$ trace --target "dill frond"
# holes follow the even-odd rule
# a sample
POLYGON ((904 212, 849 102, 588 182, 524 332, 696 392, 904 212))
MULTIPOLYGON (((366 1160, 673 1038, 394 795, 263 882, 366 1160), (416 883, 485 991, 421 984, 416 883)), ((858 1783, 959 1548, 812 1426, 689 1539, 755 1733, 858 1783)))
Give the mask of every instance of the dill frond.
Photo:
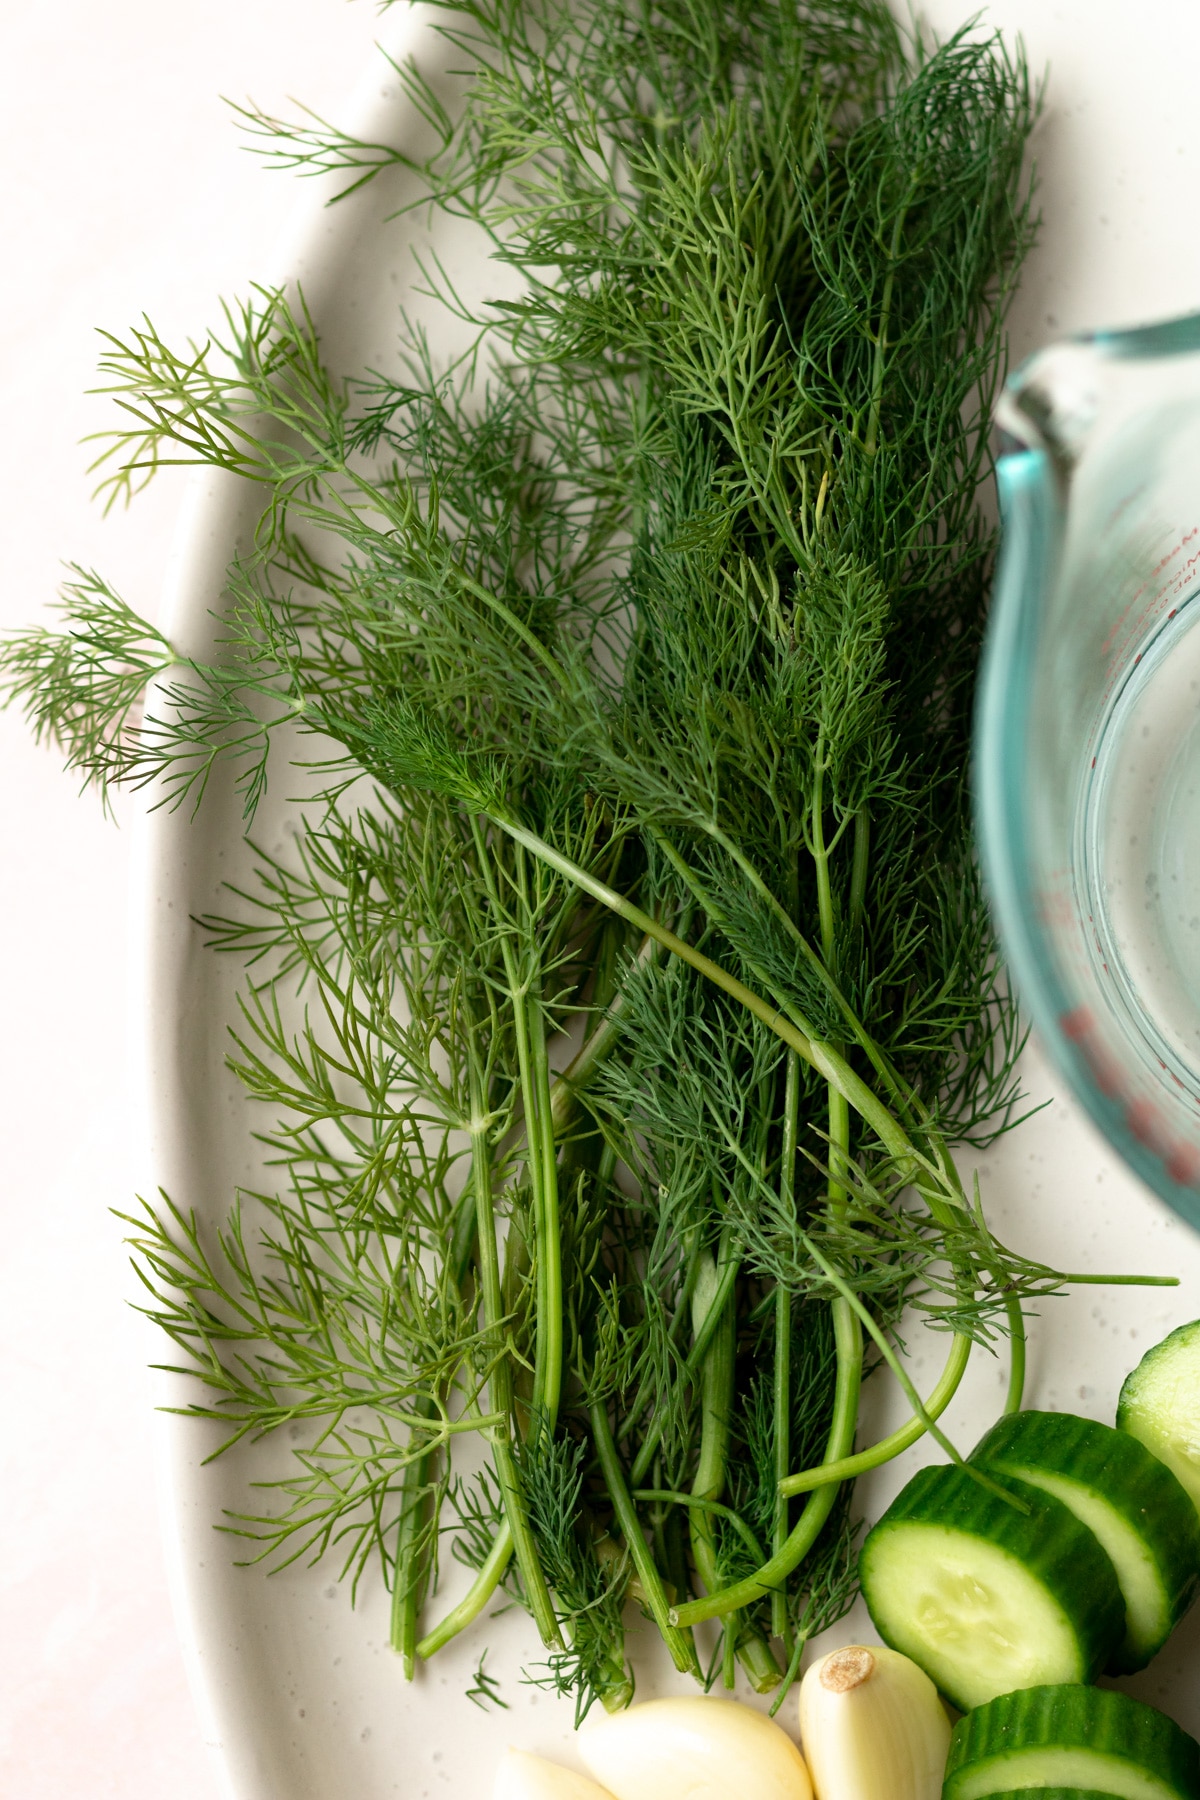
MULTIPOLYGON (((204 343, 173 350, 148 321, 107 341, 101 377, 124 417, 95 462, 108 503, 127 499, 167 462, 198 462, 260 483, 267 498, 254 546, 234 568, 213 664, 188 662, 93 575, 67 587, 63 631, 17 635, 0 650, 1 690, 90 782, 151 787, 159 804, 198 804, 217 761, 232 759, 251 833, 273 756, 323 772, 293 854, 257 856, 257 877, 202 927, 247 969, 229 1060, 259 1108, 266 1175, 216 1232, 163 1200, 130 1224, 148 1304, 231 1442, 302 1424, 288 1473, 228 1525, 270 1564, 331 1555, 356 1584, 374 1568, 393 1589, 393 1641, 408 1668, 486 1612, 498 1587, 531 1612, 547 1656, 529 1675, 586 1708, 628 1700, 620 1607, 636 1598, 679 1667, 700 1671, 689 1623, 724 1618, 723 1658, 765 1691, 854 1598, 849 1490, 818 1486, 796 1507, 778 1497, 784 1475, 852 1452, 863 1317, 889 1357, 914 1322, 991 1346, 1023 1302, 1058 1291, 1064 1277, 996 1243, 948 1148, 984 1144, 1018 1118, 1019 1014, 1003 980, 971 846, 965 778, 971 693, 995 543, 976 506, 992 400, 1005 369, 1004 314, 1034 223, 1022 159, 1036 104, 1022 59, 976 28, 939 46, 907 42, 879 0, 447 0, 435 28, 466 79, 454 108, 411 66, 399 74, 429 136, 420 159, 307 114, 291 124, 239 109, 273 165, 346 177, 339 199, 398 162, 420 177, 430 212, 463 230, 514 279, 505 300, 473 307, 432 256, 419 277, 467 346, 446 360, 405 312, 397 370, 330 372, 304 302, 258 289, 204 343), (418 1636, 442 1532, 474 1577, 466 1599, 418 1636)), ((470 1698, 497 1700, 481 1658, 470 1698)))

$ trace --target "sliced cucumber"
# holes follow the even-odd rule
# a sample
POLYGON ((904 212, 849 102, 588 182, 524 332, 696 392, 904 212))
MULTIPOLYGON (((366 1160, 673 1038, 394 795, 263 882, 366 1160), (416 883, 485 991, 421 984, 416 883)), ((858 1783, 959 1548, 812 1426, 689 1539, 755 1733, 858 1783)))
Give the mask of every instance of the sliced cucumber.
POLYGON ((1119 1429, 1143 1443, 1176 1477, 1200 1512, 1200 1320, 1181 1326, 1148 1352, 1126 1379, 1119 1398, 1116 1422, 1119 1429))
POLYGON ((1042 1800, 1049 1789, 1101 1793, 1122 1800, 1200 1800, 1200 1746, 1165 1715, 1125 1694, 1077 1685, 1051 1685, 1003 1695, 959 1720, 952 1734, 942 1800, 993 1800, 1035 1789, 1042 1800))
POLYGON ((1019 1480, 1005 1478, 1004 1485, 1028 1511, 1020 1511, 955 1466, 936 1466, 918 1472, 871 1531, 861 1551, 860 1576, 864 1598, 883 1640, 922 1666, 946 1696, 963 1711, 1016 1689, 1093 1679, 1124 1635, 1124 1608, 1113 1565, 1092 1534, 1059 1500, 1019 1480))
POLYGON ((1109 1667, 1126 1674, 1146 1666, 1194 1599, 1200 1578, 1200 1521, 1185 1491, 1167 1468, 1131 1435, 1073 1415, 1028 1411, 1001 1418, 976 1447, 971 1457, 1001 1475, 1013 1475, 1053 1495, 1093 1532, 1113 1564, 1125 1603, 1126 1631, 1109 1667))

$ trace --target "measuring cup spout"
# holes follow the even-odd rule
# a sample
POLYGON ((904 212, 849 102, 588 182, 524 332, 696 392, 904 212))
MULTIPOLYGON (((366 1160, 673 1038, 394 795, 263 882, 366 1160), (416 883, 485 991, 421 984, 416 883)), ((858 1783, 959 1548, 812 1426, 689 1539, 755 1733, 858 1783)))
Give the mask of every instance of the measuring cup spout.
POLYGON ((1102 332, 1047 347, 1014 371, 997 408, 1001 551, 977 699, 974 783, 980 853, 1009 969, 1048 1052, 1094 1119, 1124 1157, 1174 1208, 1200 1227, 1200 314, 1132 331, 1102 332))
POLYGON ((1066 480, 1082 454, 1100 408, 1103 365, 1102 357, 1091 343, 1068 343, 1054 346, 1027 360, 1008 382, 997 407, 997 424, 1014 448, 1037 448, 1047 451, 1060 478, 1066 480))

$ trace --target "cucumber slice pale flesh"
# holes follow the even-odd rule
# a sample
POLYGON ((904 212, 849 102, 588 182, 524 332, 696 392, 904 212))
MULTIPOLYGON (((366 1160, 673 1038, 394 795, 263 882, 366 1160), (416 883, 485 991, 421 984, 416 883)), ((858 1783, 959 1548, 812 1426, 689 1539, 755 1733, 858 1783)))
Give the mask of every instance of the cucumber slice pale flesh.
POLYGON ((964 1712, 1018 1688, 1093 1680, 1124 1635, 1124 1606, 1112 1563, 1093 1535, 1058 1499, 1009 1476, 1003 1483, 1019 1504, 1014 1506, 955 1466, 934 1466, 918 1472, 867 1536, 859 1560, 863 1596, 882 1639, 924 1668, 944 1694, 964 1712))
POLYGON ((1200 1320, 1181 1326, 1148 1351, 1126 1379, 1119 1398, 1116 1421, 1118 1428, 1136 1438, 1172 1471, 1200 1512, 1200 1320))
POLYGON ((1055 1496, 1094 1534, 1113 1564, 1126 1606, 1126 1632, 1109 1665, 1113 1672, 1126 1673, 1141 1669, 1161 1647, 1194 1598, 1200 1578, 1200 1517, 1174 1475, 1141 1443, 1126 1433, 1070 1414, 1028 1411, 1002 1417, 973 1450, 970 1461, 982 1463, 1002 1478, 1012 1475, 1055 1496))
POLYGON ((1200 1746, 1166 1715, 1122 1693, 1072 1684, 1043 1686, 1003 1695, 960 1719, 952 1733, 942 1800, 998 1800, 1034 1790, 1044 1800, 1052 1789, 1074 1794, 1099 1793, 1121 1800, 1200 1800, 1200 1746))

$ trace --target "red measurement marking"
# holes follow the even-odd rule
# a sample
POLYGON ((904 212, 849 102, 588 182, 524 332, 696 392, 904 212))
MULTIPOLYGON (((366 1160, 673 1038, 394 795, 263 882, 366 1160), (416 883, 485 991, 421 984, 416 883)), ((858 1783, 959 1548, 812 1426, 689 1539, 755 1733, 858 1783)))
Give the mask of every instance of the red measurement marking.
POLYGON ((1065 1037, 1074 1042, 1082 1041, 1094 1031, 1094 1019, 1090 1009, 1086 1005, 1081 1005, 1060 1016, 1059 1025, 1065 1037))
POLYGON ((1180 1186, 1200 1187, 1200 1152, 1194 1146, 1180 1143, 1176 1145, 1165 1160, 1165 1165, 1168 1176, 1180 1186))
MULTIPOLYGON (((1180 539, 1150 570, 1147 578, 1135 592, 1130 601, 1114 623, 1101 646, 1101 656, 1106 658, 1115 646, 1124 626, 1129 622, 1139 601, 1154 582, 1182 552, 1184 548, 1197 534, 1198 528, 1194 528, 1180 539)), ((1193 555, 1166 585, 1185 579, 1188 571, 1200 558, 1199 552, 1193 555)), ((1149 617, 1162 594, 1161 587, 1153 596, 1141 615, 1142 621, 1149 617)))
POLYGON ((1161 1116, 1156 1108, 1147 1100, 1139 1098, 1126 1105, 1125 1112, 1125 1122, 1132 1135, 1148 1148, 1159 1150, 1166 1144, 1167 1136, 1161 1116))
MULTIPOLYGON (((1082 1004, 1059 1016, 1058 1024, 1065 1037, 1079 1046, 1098 1088, 1105 1097, 1121 1101, 1125 1126, 1134 1138, 1160 1159, 1170 1180, 1181 1186, 1200 1188, 1200 1146, 1173 1137, 1160 1110, 1149 1099, 1134 1096, 1120 1068, 1101 1041, 1095 1018, 1090 1008, 1082 1004)), ((1177 1075, 1156 1058, 1180 1089, 1184 1086, 1177 1075)))

